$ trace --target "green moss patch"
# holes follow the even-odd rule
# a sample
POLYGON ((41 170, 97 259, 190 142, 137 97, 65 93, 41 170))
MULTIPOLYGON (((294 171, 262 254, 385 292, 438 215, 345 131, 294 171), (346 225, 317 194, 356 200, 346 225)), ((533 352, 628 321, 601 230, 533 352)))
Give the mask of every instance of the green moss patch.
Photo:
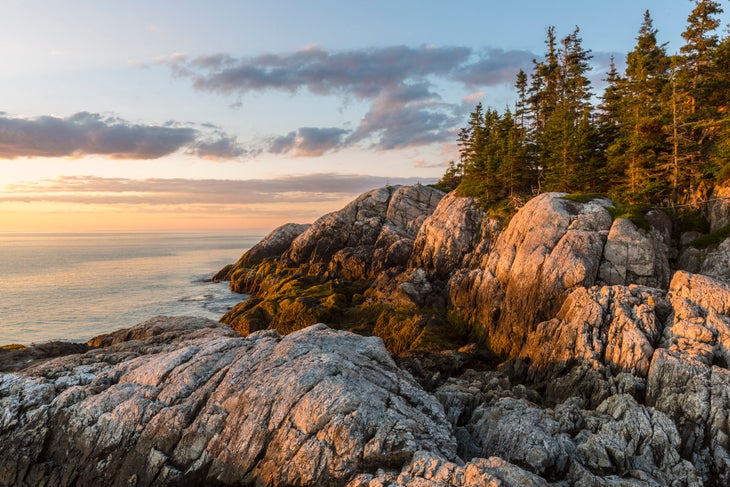
POLYGON ((629 220, 638 227, 645 230, 649 230, 650 226, 646 218, 646 213, 653 208, 647 204, 635 204, 619 202, 614 202, 614 208, 608 207, 607 209, 613 219, 624 218, 629 220))
POLYGON ((391 302, 372 286, 374 281, 368 277, 348 279, 327 269, 311 266, 287 267, 285 263, 271 259, 248 267, 237 268, 232 275, 232 289, 251 294, 251 298, 238 304, 220 319, 244 335, 260 330, 273 329, 284 335, 322 321, 330 326, 368 336, 373 335, 381 337, 390 353, 397 354, 414 349, 436 351, 457 348, 465 343, 468 333, 447 323, 444 310, 422 309, 412 304, 391 302))
POLYGON ((702 236, 698 238, 690 244, 692 247, 699 248, 705 248, 714 245, 718 245, 724 241, 725 239, 730 238, 730 224, 727 225, 708 234, 702 236))
POLYGON ((605 196, 600 194, 594 193, 575 193, 573 194, 569 194, 562 197, 562 199, 579 203, 588 203, 594 200, 599 199, 605 198, 605 196))

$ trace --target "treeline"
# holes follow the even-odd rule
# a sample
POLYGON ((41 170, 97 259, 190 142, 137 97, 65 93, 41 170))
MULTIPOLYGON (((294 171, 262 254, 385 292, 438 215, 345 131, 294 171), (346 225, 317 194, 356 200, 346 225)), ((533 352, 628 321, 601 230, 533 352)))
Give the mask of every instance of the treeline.
POLYGON ((645 13, 635 47, 626 57, 626 70, 620 74, 612 59, 602 96, 595 98, 589 76, 591 53, 583 47, 579 29, 558 41, 554 27, 547 28, 545 59, 535 61, 531 75, 520 70, 516 80, 517 100, 513 108, 499 112, 478 104, 459 133, 460 163, 452 163, 440 183, 445 186, 456 187, 461 194, 476 196, 487 204, 511 198, 523 198, 539 192, 556 191, 606 194, 624 202, 668 205, 688 202, 705 189, 730 178, 730 117, 728 113, 730 94, 730 38, 718 36, 720 7, 717 1, 693 0, 694 6, 682 35, 685 42, 678 53, 669 56, 665 44, 659 42, 649 11, 645 13))

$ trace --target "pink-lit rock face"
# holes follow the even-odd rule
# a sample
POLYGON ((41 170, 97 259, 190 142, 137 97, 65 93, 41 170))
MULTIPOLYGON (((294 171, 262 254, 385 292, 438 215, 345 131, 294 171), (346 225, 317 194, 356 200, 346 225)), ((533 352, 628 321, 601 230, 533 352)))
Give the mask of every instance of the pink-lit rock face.
POLYGON ((597 277, 606 237, 613 221, 606 208, 611 202, 601 198, 582 204, 564 199, 562 193, 545 193, 529 201, 511 220, 506 230, 499 234, 483 266, 455 273, 449 282, 450 302, 454 311, 490 337, 490 343, 496 352, 511 355, 517 354, 537 323, 554 315, 571 289, 593 285, 597 277))
POLYGON ((337 252, 349 248, 370 248, 370 254, 366 268, 382 269, 388 263, 393 266, 406 264, 415 238, 423 222, 434 210, 444 194, 440 191, 427 186, 415 185, 411 186, 379 188, 363 194, 342 209, 323 216, 294 240, 284 256, 288 260, 297 265, 306 263, 322 265, 326 270, 328 263, 337 252), (404 238, 409 247, 405 253, 395 245, 404 238))

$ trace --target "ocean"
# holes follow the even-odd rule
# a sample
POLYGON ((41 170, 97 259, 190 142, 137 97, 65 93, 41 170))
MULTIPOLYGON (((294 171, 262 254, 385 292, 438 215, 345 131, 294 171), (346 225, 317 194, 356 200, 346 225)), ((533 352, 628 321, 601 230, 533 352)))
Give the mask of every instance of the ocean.
POLYGON ((156 315, 196 315, 218 320, 226 311, 247 296, 230 292, 227 283, 205 282, 226 264, 235 262, 243 252, 260 240, 261 236, 147 233, 103 234, 0 234, 0 345, 13 343, 28 344, 56 340, 85 341, 94 336, 131 326, 156 315))

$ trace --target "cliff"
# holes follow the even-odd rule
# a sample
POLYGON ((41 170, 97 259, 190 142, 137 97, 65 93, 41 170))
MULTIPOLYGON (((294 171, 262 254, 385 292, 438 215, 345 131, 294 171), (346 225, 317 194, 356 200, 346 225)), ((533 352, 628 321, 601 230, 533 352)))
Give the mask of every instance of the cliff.
POLYGON ((196 318, 157 318, 131 328, 90 340, 87 346, 3 352, 0 379, 0 441, 11 453, 0 458, 0 485, 338 485, 361 486, 591 485, 610 486, 667 485, 730 486, 730 285, 720 272, 697 273, 721 267, 728 241, 695 248, 698 235, 679 230, 659 209, 643 214, 639 224, 618 216, 610 199, 550 193, 532 199, 508 222, 492 217, 473 200, 419 186, 376 189, 308 226, 285 224, 216 276, 230 281, 233 289, 252 294, 223 318, 231 327, 196 318), (697 258, 695 272, 683 270, 690 254, 697 258))
MULTIPOLYGON (((641 224, 616 216, 615 204, 606 198, 547 193, 530 200, 508 223, 491 217, 473 199, 447 195, 427 206, 406 233, 410 257, 394 259, 385 267, 370 249, 375 237, 344 239, 352 233, 352 206, 323 218, 294 239, 289 249, 259 266, 239 267, 237 271, 257 278, 238 282, 243 290, 276 302, 283 270, 295 265, 300 278, 319 276, 316 286, 332 289, 345 284, 359 288, 352 298, 339 301, 350 320, 332 320, 333 325, 383 337, 386 345, 425 386, 436 393, 448 381, 462 376, 468 367, 489 368, 500 362, 499 372, 511 386, 522 385, 538 395, 518 398, 539 405, 536 410, 553 418, 555 408, 574 401, 591 414, 617 405, 641 415, 665 414, 657 417, 674 425, 677 431, 665 435, 681 469, 691 465, 696 478, 711 485, 730 481, 725 464, 725 430, 716 422, 725 404, 722 382, 728 364, 724 344, 728 310, 714 305, 716 317, 709 318, 704 303, 709 296, 722 301, 728 292, 718 269, 727 257, 723 244, 704 250, 696 270, 708 276, 680 272, 682 256, 693 249, 691 242, 660 209, 641 214, 641 224), (697 375, 704 378, 693 393, 675 390, 697 375), (436 350, 454 348, 474 339, 481 344, 456 354, 436 350), (321 238, 327 239, 327 253, 313 250, 321 238), (678 299, 692 288, 703 290, 689 298, 678 299), (474 362, 475 350, 487 361, 474 362), (379 314, 367 314, 376 305, 379 314), (424 360, 432 370, 423 370, 424 360)), ((459 446, 464 459, 494 454, 493 443, 484 439, 476 406, 459 413, 462 438, 472 438, 459 446)), ((562 460, 548 468, 528 468, 532 473, 565 480, 579 470, 562 460)), ((592 474, 631 470, 629 460, 612 458, 592 474)), ((389 222, 386 198, 369 216, 366 221, 389 222)), ((550 437, 570 436, 575 440, 576 429, 550 428, 550 437)), ((717 204, 708 210, 716 227, 724 220, 717 204)), ((235 310, 223 319, 245 332, 239 324, 240 310, 235 310)), ((573 460, 580 445, 574 442, 560 455, 573 460)), ((526 458, 508 453, 501 457, 524 467, 526 458)), ((400 196, 423 200, 418 187, 400 196)), ((267 326, 286 332, 280 321, 272 320, 267 326)), ((497 401, 488 408, 504 407, 508 404, 497 401)), ((509 407, 536 407, 514 402, 509 407)), ((513 420, 505 420, 506 428, 514 427, 513 420)))

